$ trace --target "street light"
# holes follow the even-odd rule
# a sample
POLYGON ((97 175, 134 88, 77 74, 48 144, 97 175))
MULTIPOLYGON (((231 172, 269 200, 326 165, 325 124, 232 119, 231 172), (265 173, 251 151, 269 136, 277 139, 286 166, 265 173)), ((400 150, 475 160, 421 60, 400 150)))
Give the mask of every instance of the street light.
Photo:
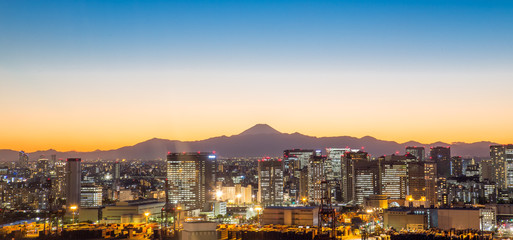
POLYGON ((148 224, 148 218, 150 214, 149 212, 145 212, 144 215, 146 218, 146 224, 148 224))
POLYGON ((262 209, 262 207, 261 206, 257 206, 254 208, 257 212, 257 222, 260 226, 259 218, 260 212, 262 209))
POLYGON ((307 199, 308 198, 304 197, 302 199, 303 205, 306 205, 307 199))
POLYGON ((78 206, 76 205, 72 205, 71 207, 70 205, 70 210, 72 210, 72 224, 74 224, 75 213, 78 208, 78 206))
POLYGON ((178 224, 178 228, 180 228, 180 216, 181 214, 180 213, 182 209, 182 207, 181 206, 177 206, 178 214, 178 219, 177 224, 178 222, 177 226, 178 224))

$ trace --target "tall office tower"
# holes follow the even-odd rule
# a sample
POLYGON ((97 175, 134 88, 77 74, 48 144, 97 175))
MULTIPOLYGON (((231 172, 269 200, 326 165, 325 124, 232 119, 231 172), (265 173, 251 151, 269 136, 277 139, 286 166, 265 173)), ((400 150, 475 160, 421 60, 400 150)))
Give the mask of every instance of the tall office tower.
POLYGON ((298 171, 304 167, 307 167, 311 156, 316 154, 316 151, 314 150, 294 149, 290 149, 292 150, 285 150, 284 153, 284 159, 287 163, 293 160, 298 161, 297 164, 293 164, 297 170, 298 171))
POLYGON ((300 192, 301 178, 301 173, 302 169, 308 167, 308 162, 311 156, 316 154, 316 150, 292 149, 284 150, 283 154, 284 168, 284 192, 288 194, 291 200, 300 201, 302 197, 300 192))
POLYGON ((55 167, 56 179, 55 184, 53 184, 53 186, 55 190, 51 191, 54 193, 56 199, 59 198, 63 199, 66 198, 66 162, 65 162, 61 159, 55 163, 55 167))
POLYGON ((425 197, 425 175, 424 162, 412 162, 408 163, 408 195, 412 196, 413 200, 421 200, 422 197, 425 197))
POLYGON ((353 161, 353 186, 354 186, 352 195, 355 204, 363 204, 365 198, 375 194, 379 194, 380 190, 380 180, 381 175, 379 171, 379 161, 374 161, 363 160, 359 161, 353 161))
POLYGON ((486 159, 488 160, 482 160, 480 164, 479 165, 480 177, 480 181, 484 182, 485 181, 487 180, 491 182, 495 182, 495 173, 493 167, 492 160, 490 159, 486 159))
POLYGON ((458 177, 463 175, 463 160, 461 156, 455 156, 451 158, 450 167, 450 175, 453 177, 458 177))
POLYGON ((55 169, 55 165, 57 161, 57 156, 56 154, 52 154, 50 160, 50 167, 52 170, 55 169))
POLYGON ((29 158, 27 154, 23 151, 20 151, 19 154, 18 164, 20 167, 21 168, 28 168, 29 158))
POLYGON ((450 147, 436 146, 438 147, 431 147, 430 154, 430 160, 436 162, 437 164, 437 177, 441 177, 448 178, 450 175, 450 164, 451 154, 450 147))
POLYGON ((192 209, 203 208, 204 204, 209 201, 215 199, 215 182, 216 156, 214 153, 200 152, 195 153, 168 153, 167 160, 168 199, 171 204, 178 204, 184 209, 192 209))
POLYGON ((304 167, 300 172, 299 187, 299 197, 298 201, 300 201, 304 203, 308 200, 308 185, 309 187, 308 180, 309 175, 308 172, 308 167, 304 167))
POLYGON ((97 186, 93 184, 85 184, 81 186, 81 195, 80 206, 83 207, 97 207, 102 205, 102 192, 103 188, 101 186, 97 186))
POLYGON ((358 149, 354 150, 347 148, 326 148, 327 154, 327 162, 325 171, 327 180, 330 187, 331 194, 332 198, 332 202, 338 202, 342 201, 342 188, 341 184, 342 178, 342 159, 345 153, 353 151, 357 153, 358 149))
POLYGON ((259 202, 265 206, 281 206, 284 200, 283 195, 283 163, 281 159, 264 158, 258 161, 258 196, 259 202))
POLYGON ((68 209, 71 206, 80 206, 81 184, 81 158, 68 158, 66 165, 66 204, 68 209))
POLYGON ((38 173, 40 173, 44 175, 48 175, 49 171, 49 160, 43 155, 41 155, 37 162, 37 169, 38 173))
POLYGON ((346 152, 343 157, 341 165, 342 165, 341 170, 342 179, 341 183, 342 187, 342 202, 349 202, 355 200, 354 189, 354 180, 355 182, 354 175, 354 163, 360 161, 369 161, 369 156, 367 152, 359 151, 357 152, 346 152))
POLYGON ((110 197, 113 199, 117 199, 119 195, 120 175, 121 175, 120 171, 121 171, 120 167, 120 163, 119 161, 115 161, 112 167, 113 171, 112 191, 112 192, 110 197))
POLYGON ((508 188, 513 188, 513 143, 508 145, 494 145, 490 146, 490 155, 492 163, 492 168, 494 173, 494 177, 492 180, 497 183, 498 188, 504 190, 508 188))
POLYGON ((120 170, 121 172, 120 167, 120 162, 118 161, 117 160, 114 164, 113 169, 114 171, 113 175, 113 179, 118 180, 120 179, 120 174, 121 176, 120 170))
POLYGON ((430 161, 426 161, 425 163, 424 161, 424 168, 425 188, 425 192, 426 200, 428 200, 431 206, 432 205, 437 205, 438 201, 437 192, 437 164, 434 162, 430 161))
POLYGON ((320 204, 323 194, 321 183, 326 180, 325 171, 324 167, 326 160, 326 156, 322 156, 312 155, 309 160, 308 173, 308 201, 313 203, 320 204))
POLYGON ((420 161, 425 161, 425 148, 423 147, 412 146, 408 146, 407 148, 406 146, 406 153, 408 153, 414 156, 420 161))
POLYGON ((407 165, 405 162, 397 161, 383 161, 382 165, 381 190, 381 194, 387 195, 391 199, 405 199, 407 192, 407 181, 408 177, 407 170, 407 165))

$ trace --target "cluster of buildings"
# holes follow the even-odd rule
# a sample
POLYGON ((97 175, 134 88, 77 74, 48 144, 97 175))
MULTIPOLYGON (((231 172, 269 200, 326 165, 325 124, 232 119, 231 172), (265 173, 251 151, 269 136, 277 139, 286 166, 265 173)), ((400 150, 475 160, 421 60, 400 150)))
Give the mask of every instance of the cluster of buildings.
MULTIPOLYGON (((439 226, 431 219, 443 219, 446 210, 474 206, 481 220, 489 215, 497 215, 497 207, 475 207, 510 203, 513 193, 513 145, 490 145, 490 158, 481 160, 452 155, 450 147, 436 146, 427 150, 423 147, 406 147, 404 155, 396 154, 373 157, 362 149, 341 148, 311 149, 285 149, 281 157, 267 157, 255 159, 219 159, 215 152, 196 152, 168 153, 165 161, 158 161, 151 164, 140 162, 135 164, 123 161, 105 162, 82 162, 80 158, 57 159, 56 154, 48 158, 41 156, 36 162, 30 162, 27 153, 20 152, 18 161, 12 165, 0 167, 0 200, 2 209, 22 209, 47 210, 76 207, 83 218, 93 221, 113 222, 142 221, 146 218, 163 220, 163 211, 172 212, 174 220, 178 209, 183 218, 205 215, 211 218, 223 217, 227 214, 252 210, 253 215, 245 215, 250 218, 260 213, 254 209, 265 209, 266 214, 285 214, 290 221, 292 214, 307 214, 313 225, 316 206, 329 203, 335 206, 359 206, 386 210, 386 222, 394 225, 395 218, 409 223, 408 218, 420 218, 424 228, 439 226)), ((266 215, 262 219, 274 219, 266 215)))

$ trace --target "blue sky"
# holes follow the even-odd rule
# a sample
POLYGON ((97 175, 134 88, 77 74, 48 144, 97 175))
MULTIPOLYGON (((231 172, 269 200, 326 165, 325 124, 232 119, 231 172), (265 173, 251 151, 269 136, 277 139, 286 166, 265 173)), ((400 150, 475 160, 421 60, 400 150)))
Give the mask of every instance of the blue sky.
MULTIPOLYGON (((80 142, 80 146, 92 146, 103 133, 116 134, 124 130, 118 123, 125 122, 142 141, 146 136, 189 140, 224 134, 234 134, 256 123, 265 122, 285 132, 304 132, 311 135, 370 135, 392 140, 457 141, 493 140, 501 142, 513 141, 513 129, 510 125, 513 79, 513 1, 182 1, 4 1, 0 5, 0 102, 7 119, 2 120, 5 132, 18 142, 26 142, 31 139, 17 136, 20 130, 47 135, 57 131, 72 132, 87 128, 89 144, 80 142), (292 107, 317 109, 320 114, 329 112, 330 117, 323 120, 310 116, 295 118, 283 114, 283 109, 292 107), (69 116, 84 119, 74 125, 66 125, 56 116, 42 122, 31 119, 34 114, 69 116), (181 119, 175 112, 183 112, 195 119, 202 119, 198 109, 213 118, 208 121, 190 121, 181 119), (483 117, 489 112, 509 109, 502 120, 483 117), (422 132, 408 132, 401 128, 416 120, 422 132), (346 111, 369 117, 363 120, 350 120, 344 115, 346 111), (389 114, 394 117, 383 121, 375 117, 389 114), (397 112, 408 112, 411 118, 399 117, 397 112), (433 115, 432 107, 446 106, 433 115), (154 125, 156 129, 148 129, 145 125, 154 125), (474 129, 481 129, 469 136, 474 129)), ((113 140, 105 144, 111 146, 127 143, 113 140)), ((124 136, 135 142, 134 137, 124 136)))

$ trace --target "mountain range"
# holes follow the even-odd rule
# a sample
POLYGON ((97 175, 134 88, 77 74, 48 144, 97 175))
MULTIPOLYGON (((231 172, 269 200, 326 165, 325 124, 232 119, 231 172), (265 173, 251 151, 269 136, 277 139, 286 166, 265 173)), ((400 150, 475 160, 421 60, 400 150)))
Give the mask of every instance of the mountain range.
MULTIPOLYGON (((74 151, 64 152, 59 152, 53 149, 28 153, 30 160, 36 160, 42 155, 49 156, 55 153, 58 158, 79 157, 85 160, 103 159, 107 160, 122 159, 135 159, 146 160, 165 159, 167 152, 181 152, 214 151, 221 157, 259 157, 266 156, 277 157, 282 155, 283 150, 296 148, 309 149, 324 149, 328 147, 339 147, 362 148, 373 156, 389 155, 396 153, 403 154, 406 146, 424 146, 428 154, 430 146, 451 146, 452 155, 457 156, 485 158, 489 157, 489 146, 497 143, 489 142, 480 142, 470 143, 456 142, 451 144, 440 142, 425 144, 413 141, 402 143, 381 140, 368 136, 360 138, 347 136, 331 137, 316 137, 304 135, 296 132, 291 134, 279 132, 267 124, 258 124, 237 135, 229 136, 220 136, 198 141, 180 141, 154 138, 134 145, 111 150, 98 150, 90 152, 78 152, 74 151)), ((0 161, 16 161, 18 157, 18 150, 0 150, 0 161)))

